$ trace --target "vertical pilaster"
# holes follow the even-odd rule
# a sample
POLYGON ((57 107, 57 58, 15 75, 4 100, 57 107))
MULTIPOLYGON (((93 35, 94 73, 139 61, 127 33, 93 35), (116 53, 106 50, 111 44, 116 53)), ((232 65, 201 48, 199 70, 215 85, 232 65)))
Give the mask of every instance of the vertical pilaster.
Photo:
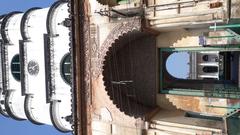
POLYGON ((90 48, 90 38, 89 32, 90 26, 89 27, 90 21, 88 16, 90 12, 88 0, 71 0, 72 18, 72 26, 73 44, 72 48, 73 56, 73 85, 75 97, 75 132, 76 135, 91 135, 91 102, 90 75, 90 52, 89 54, 90 48))

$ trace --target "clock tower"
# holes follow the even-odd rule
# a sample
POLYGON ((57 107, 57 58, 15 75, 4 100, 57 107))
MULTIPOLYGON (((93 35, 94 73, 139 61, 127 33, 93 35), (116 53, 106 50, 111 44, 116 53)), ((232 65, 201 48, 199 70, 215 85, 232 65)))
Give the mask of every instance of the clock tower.
POLYGON ((52 125, 61 132, 68 132, 72 131, 72 122, 73 118, 72 111, 72 92, 71 85, 72 81, 71 66, 71 58, 69 46, 70 45, 69 28, 64 23, 69 17, 67 2, 63 0, 55 2, 50 8, 41 8, 35 7, 30 9, 23 13, 21 12, 13 12, 1 17, 0 19, 1 31, 0 37, 1 49, 1 77, 0 102, 0 112, 5 116, 18 120, 28 120, 35 124, 45 124, 52 125))

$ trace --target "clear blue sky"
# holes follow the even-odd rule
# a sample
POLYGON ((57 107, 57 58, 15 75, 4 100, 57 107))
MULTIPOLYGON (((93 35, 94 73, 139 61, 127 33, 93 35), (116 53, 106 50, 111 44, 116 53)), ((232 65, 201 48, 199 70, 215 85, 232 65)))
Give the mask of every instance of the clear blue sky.
MULTIPOLYGON (((5 117, 0 115, 0 135, 71 135, 71 133, 62 133, 56 130, 53 126, 43 125, 44 126, 35 125, 31 123, 28 121, 16 121, 9 118, 5 118, 5 117)), ((33 7, 49 7, 55 0, 0 0, 0 15, 5 14, 12 11, 25 11, 30 8, 33 7)))
POLYGON ((186 52, 177 52, 179 53, 174 53, 168 57, 166 65, 169 73, 173 76, 177 78, 179 78, 186 79, 189 75, 190 68, 188 62, 189 64, 189 54, 186 52))

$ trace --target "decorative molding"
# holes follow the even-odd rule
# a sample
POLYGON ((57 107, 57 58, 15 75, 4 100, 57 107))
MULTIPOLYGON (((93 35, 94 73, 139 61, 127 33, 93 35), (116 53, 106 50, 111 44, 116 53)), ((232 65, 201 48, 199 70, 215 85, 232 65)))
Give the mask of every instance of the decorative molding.
POLYGON ((93 65, 96 67, 92 69, 92 71, 94 79, 96 79, 101 73, 102 75, 103 67, 104 63, 106 54, 109 49, 115 42, 119 37, 127 33, 135 30, 140 31, 141 29, 141 20, 139 19, 134 19, 123 22, 122 22, 116 25, 107 37, 99 49, 92 52, 92 53, 96 53, 98 54, 94 57, 92 57, 94 63, 91 65, 93 65))
POLYGON ((90 51, 91 55, 91 67, 90 67, 91 69, 93 78, 97 78, 98 74, 99 73, 95 71, 98 71, 97 68, 99 64, 98 56, 99 46, 100 48, 99 43, 99 27, 97 25, 93 24, 91 24, 90 27, 90 39, 91 53, 90 51))
POLYGON ((28 78, 27 69, 26 64, 27 66, 27 47, 24 40, 20 40, 19 43, 19 53, 20 65, 21 69, 20 67, 21 73, 20 75, 21 79, 21 86, 22 96, 26 95, 27 92, 28 94, 28 78))
MULTIPOLYGON (((9 117, 8 113, 6 112, 5 103, 5 94, 3 89, 4 85, 3 83, 4 79, 2 77, 1 82, 0 97, 0 114, 1 114, 6 117, 9 117)), ((0 59, 1 63, 0 62, 1 66, 0 64, 1 68, 1 72, 0 70, 2 76, 6 74, 4 74, 5 71, 2 66, 3 66, 3 49, 2 49, 4 45, 3 46, 3 42, 4 41, 0 40, 0 51, 1 61, 0 59)))
POLYGON ((7 55, 8 57, 8 50, 7 46, 8 47, 7 45, 3 43, 2 45, 1 43, 1 58, 2 62, 1 60, 2 64, 1 62, 2 66, 2 73, 3 89, 3 94, 5 94, 5 92, 9 87, 9 67, 8 63, 9 63, 8 59, 7 55))
POLYGON ((83 72, 84 78, 84 87, 86 90, 85 96, 89 98, 86 99, 88 103, 91 103, 91 74, 91 57, 90 53, 91 55, 90 33, 90 29, 89 25, 90 26, 88 21, 85 21, 84 25, 83 29, 84 27, 84 38, 82 39, 85 45, 83 48, 84 56, 84 74, 83 72))
POLYGON ((54 54, 54 44, 52 38, 51 36, 50 38, 50 34, 44 34, 44 50, 45 66, 45 70, 46 68, 45 72, 46 76, 45 75, 46 79, 45 77, 46 85, 46 102, 49 103, 51 99, 52 95, 56 93, 55 90, 55 76, 54 69, 55 71, 54 54))
POLYGON ((74 93, 76 91, 72 88, 74 88, 73 77, 74 76, 73 73, 74 75, 73 68, 73 49, 72 51, 73 45, 73 35, 72 37, 73 33, 72 29, 73 25, 72 14, 71 15, 72 9, 71 1, 69 0, 67 1, 68 11, 69 15, 68 18, 71 24, 70 23, 69 32, 69 44, 70 50, 69 48, 71 60, 72 65, 71 63, 71 68, 72 74, 71 72, 72 78, 72 82, 70 92, 71 90, 71 113, 72 111, 71 116, 72 119, 71 124, 72 124, 71 128, 73 129, 72 133, 75 134, 74 131, 76 125, 74 125, 75 121, 75 114, 73 113, 76 113, 76 107, 75 109, 76 104, 75 101, 76 101, 74 93))
POLYGON ((23 39, 23 40, 27 40, 31 37, 28 36, 27 29, 26 24, 27 26, 30 17, 29 16, 31 12, 42 8, 36 7, 33 8, 31 8, 24 13, 21 20, 20 27, 21 35, 23 39))

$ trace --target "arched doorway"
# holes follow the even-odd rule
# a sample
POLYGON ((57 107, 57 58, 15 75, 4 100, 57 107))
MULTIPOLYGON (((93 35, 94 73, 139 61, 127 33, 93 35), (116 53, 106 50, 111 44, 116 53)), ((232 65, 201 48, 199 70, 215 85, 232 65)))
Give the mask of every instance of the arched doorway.
POLYGON ((106 90, 110 98, 117 107, 123 112, 128 115, 136 117, 140 117, 150 110, 155 106, 156 98, 156 55, 155 36, 151 35, 152 34, 142 32, 137 30, 132 30, 120 36, 111 46, 108 50, 104 59, 103 72, 103 79, 106 90))
MULTIPOLYGON (((190 96, 214 97, 221 98, 240 98, 240 93, 239 95, 240 90, 238 81, 240 76, 238 76, 239 70, 237 66, 239 63, 239 51, 238 46, 231 46, 227 47, 219 46, 212 47, 202 47, 170 48, 160 48, 160 64, 161 62, 160 69, 160 93, 165 94, 181 95, 190 96), (178 62, 180 61, 171 57, 175 56, 179 53, 188 53, 189 55, 184 57, 189 57, 189 74, 187 78, 180 77, 176 77, 169 69, 168 64, 172 61, 178 62)), ((174 67, 178 70, 179 70, 179 67, 174 67)), ((185 60, 185 64, 187 63, 185 60)))

